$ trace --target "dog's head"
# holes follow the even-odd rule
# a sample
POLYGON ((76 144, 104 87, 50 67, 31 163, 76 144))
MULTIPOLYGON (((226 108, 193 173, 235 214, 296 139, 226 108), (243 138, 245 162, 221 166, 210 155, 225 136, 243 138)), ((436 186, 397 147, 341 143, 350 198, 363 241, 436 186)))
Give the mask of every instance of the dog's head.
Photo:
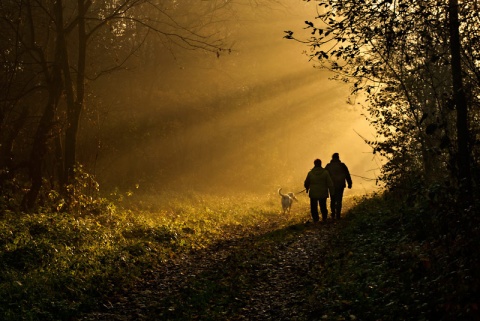
POLYGON ((293 192, 291 192, 287 194, 291 197, 289 198, 291 198, 295 200, 295 201, 299 201, 298 200, 295 196, 293 192))

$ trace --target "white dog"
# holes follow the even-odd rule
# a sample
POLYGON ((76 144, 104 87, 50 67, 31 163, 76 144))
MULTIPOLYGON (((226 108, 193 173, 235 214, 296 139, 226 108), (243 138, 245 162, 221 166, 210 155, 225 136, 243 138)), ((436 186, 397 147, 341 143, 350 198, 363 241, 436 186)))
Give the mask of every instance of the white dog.
POLYGON ((293 201, 293 200, 298 201, 293 192, 288 193, 286 194, 282 194, 281 192, 282 188, 279 188, 278 192, 281 197, 281 201, 283 212, 283 214, 288 213, 290 213, 291 208, 293 201))

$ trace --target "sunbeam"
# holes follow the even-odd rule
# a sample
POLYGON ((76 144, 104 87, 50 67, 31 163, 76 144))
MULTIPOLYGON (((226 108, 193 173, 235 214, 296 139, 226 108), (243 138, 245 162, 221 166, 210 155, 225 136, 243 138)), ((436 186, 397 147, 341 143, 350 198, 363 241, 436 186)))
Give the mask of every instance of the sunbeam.
MULTIPOLYGON (((356 133, 370 135, 369 125, 361 114, 361 108, 347 103, 349 86, 328 79, 331 75, 327 71, 315 69, 302 52, 303 46, 282 38, 283 31, 293 26, 300 26, 312 8, 295 5, 291 3, 288 11, 284 6, 267 14, 247 10, 242 11, 238 21, 230 29, 237 39, 233 52, 218 59, 192 52, 178 54, 170 58, 172 63, 147 70, 141 78, 149 86, 136 85, 134 79, 125 85, 131 96, 123 108, 109 107, 109 115, 114 113, 119 121, 110 124, 112 134, 127 129, 117 143, 112 143, 115 153, 105 148, 97 163, 102 181, 124 186, 148 186, 154 189, 166 189, 191 188, 224 192, 236 190, 254 192, 274 191, 278 186, 302 187, 303 181, 315 158, 321 158, 326 165, 332 153, 338 151, 354 175, 374 179, 377 166, 370 150, 356 133)), ((372 190, 375 181, 358 178, 355 185, 360 193, 372 190)), ((116 88, 123 88, 116 82, 116 88)))

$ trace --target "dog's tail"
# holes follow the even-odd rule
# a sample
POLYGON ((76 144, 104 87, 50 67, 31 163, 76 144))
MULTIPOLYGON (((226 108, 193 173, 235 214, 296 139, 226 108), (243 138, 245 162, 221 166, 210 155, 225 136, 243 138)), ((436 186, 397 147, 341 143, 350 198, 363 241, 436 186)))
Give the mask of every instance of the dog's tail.
POLYGON ((283 197, 284 195, 285 197, 285 195, 281 193, 282 188, 279 188, 278 190, 278 194, 283 197))

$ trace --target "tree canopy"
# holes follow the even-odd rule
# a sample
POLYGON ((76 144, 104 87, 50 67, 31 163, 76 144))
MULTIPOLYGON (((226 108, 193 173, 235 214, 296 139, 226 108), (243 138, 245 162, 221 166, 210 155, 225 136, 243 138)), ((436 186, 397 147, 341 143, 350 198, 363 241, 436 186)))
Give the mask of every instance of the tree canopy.
POLYGON ((478 104, 479 45, 477 40, 480 34, 478 9, 478 1, 450 2, 431 0, 414 1, 404 0, 338 0, 317 2, 317 15, 313 21, 305 21, 305 29, 312 31, 309 39, 298 39, 293 31, 286 31, 286 38, 304 42, 309 48, 308 56, 320 66, 335 72, 335 78, 352 84, 352 93, 364 98, 370 121, 377 130, 376 139, 366 141, 373 147, 373 152, 386 156, 387 162, 383 168, 383 179, 388 187, 410 186, 421 181, 427 184, 446 182, 466 189, 470 193, 471 179, 478 183, 477 169, 478 165, 478 104), (470 174, 473 165, 473 179, 470 174))
MULTIPOLYGON (((479 151, 479 110, 480 35, 479 1, 394 0, 319 0, 315 20, 305 22, 305 29, 311 31, 309 39, 297 38, 293 31, 286 31, 286 38, 302 42, 309 47, 308 55, 319 67, 333 71, 335 80, 351 83, 351 92, 367 112, 366 116, 377 132, 373 139, 365 138, 365 142, 372 147, 373 153, 380 154, 385 160, 380 179, 384 182, 388 193, 405 203, 405 219, 424 228, 428 237, 443 239, 448 247, 457 245, 459 239, 478 240, 478 227, 480 223, 478 216, 479 151)), ((477 264, 476 255, 467 259, 473 265, 477 264)))

